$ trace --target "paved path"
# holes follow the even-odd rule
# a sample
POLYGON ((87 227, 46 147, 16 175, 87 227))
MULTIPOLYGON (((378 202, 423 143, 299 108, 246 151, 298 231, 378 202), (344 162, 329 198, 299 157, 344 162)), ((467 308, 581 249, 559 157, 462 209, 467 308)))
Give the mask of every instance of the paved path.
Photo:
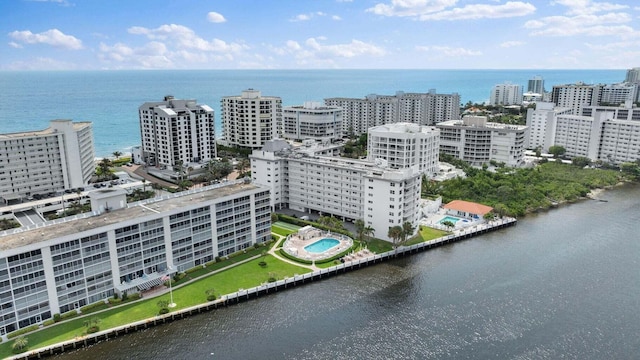
MULTIPOLYGON (((320 268, 315 265, 315 263, 311 265, 307 265, 296 262, 293 261, 285 257, 280 256, 276 250, 276 246, 274 245, 268 252, 269 254, 273 256, 277 259, 284 262, 301 267, 307 268, 313 270, 313 271, 320 270, 320 268)), ((276 245, 282 238, 283 240, 284 236, 274 233, 271 234, 274 235, 279 238, 276 241, 276 245)))

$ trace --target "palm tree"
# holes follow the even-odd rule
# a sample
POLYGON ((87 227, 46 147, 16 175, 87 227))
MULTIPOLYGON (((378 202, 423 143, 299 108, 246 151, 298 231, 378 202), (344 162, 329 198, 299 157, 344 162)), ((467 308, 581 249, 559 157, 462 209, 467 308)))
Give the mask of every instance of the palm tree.
POLYGON ((400 245, 400 241, 403 235, 403 230, 401 226, 397 226, 390 227, 388 233, 388 237, 392 239, 394 249, 396 249, 400 245))
POLYGON ((146 181, 148 181, 144 178, 140 181, 142 181, 143 187, 143 192, 146 192, 146 181))
POLYGON ((92 318, 85 320, 83 324, 87 329, 87 333, 93 333, 99 331, 99 325, 101 321, 100 318, 96 317, 92 317, 92 318))
POLYGON ((365 228, 365 224, 364 220, 360 219, 357 219, 355 222, 355 226, 358 240, 363 241, 365 228))
POLYGON ((20 336, 15 339, 13 344, 12 345, 12 349, 17 352, 21 352, 25 350, 28 344, 28 340, 25 336, 20 336))
POLYGON ((105 179, 110 176, 111 172, 110 167, 111 169, 112 163, 109 159, 105 158, 103 158, 98 164, 96 171, 96 173, 100 179, 104 180, 105 179))
POLYGON ((375 233, 375 229, 374 228, 370 226, 366 226, 364 229, 364 234, 363 234, 367 240, 365 240, 365 244, 366 243, 372 238, 375 233))
POLYGON ((119 158, 122 154, 123 153, 119 151, 115 151, 111 154, 116 158, 117 161, 119 158))
POLYGON ((404 244, 407 240, 407 238, 413 235, 415 228, 412 223, 411 223, 407 221, 402 224, 402 244, 404 244))

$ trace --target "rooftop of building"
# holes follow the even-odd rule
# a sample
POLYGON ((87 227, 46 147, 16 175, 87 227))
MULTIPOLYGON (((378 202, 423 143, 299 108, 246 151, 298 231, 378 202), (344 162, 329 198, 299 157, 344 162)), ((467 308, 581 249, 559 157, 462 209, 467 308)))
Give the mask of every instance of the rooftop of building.
MULTIPOLYGON (((486 121, 486 116, 485 119, 484 121, 473 121, 473 119, 451 120, 441 122, 435 125, 438 127, 465 127, 480 128, 500 130, 507 130, 522 131, 528 128, 526 125, 520 125, 506 124, 490 122, 486 121)), ((473 117, 476 118, 480 118, 482 117, 473 117)))
MULTIPOLYGON (((29 131, 12 133, 0 134, 0 140, 6 139, 10 139, 23 138, 44 136, 51 135, 57 133, 57 130, 51 126, 47 128, 42 130, 29 131)), ((55 120, 51 120, 50 124, 57 122, 67 123, 71 123, 72 128, 76 131, 92 125, 91 122, 73 122, 72 120, 64 119, 57 119, 55 120)))
POLYGON ((92 230, 130 220, 134 220, 154 214, 166 213, 201 202, 206 202, 227 196, 259 188, 259 186, 239 180, 183 192, 129 204, 126 208, 97 214, 93 212, 47 222, 43 224, 34 225, 0 232, 0 251, 4 251, 86 231, 92 230))
POLYGON ((454 200, 442 206, 445 208, 465 212, 473 214, 483 215, 492 211, 493 209, 492 207, 472 202, 461 200, 454 200))
POLYGON ((378 132, 401 133, 417 133, 432 134, 439 131, 435 126, 430 126, 404 122, 394 123, 386 124, 369 128, 369 132, 378 132))

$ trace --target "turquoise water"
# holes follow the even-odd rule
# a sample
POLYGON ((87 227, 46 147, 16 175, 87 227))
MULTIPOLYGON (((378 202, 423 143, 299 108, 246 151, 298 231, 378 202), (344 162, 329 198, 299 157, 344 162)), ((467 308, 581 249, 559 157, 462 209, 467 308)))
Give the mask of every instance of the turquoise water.
POLYGON ((308 252, 317 254, 322 253, 336 246, 340 243, 338 240, 331 238, 323 238, 303 248, 308 252))
POLYGON ((547 92, 555 85, 583 81, 587 83, 611 83, 624 81, 626 70, 205 70, 176 71, 0 71, 0 133, 45 129, 53 119, 71 119, 75 121, 89 121, 93 123, 96 156, 109 156, 115 151, 128 152, 131 147, 140 143, 138 107, 149 101, 161 101, 165 95, 173 95, 179 99, 194 99, 215 109, 216 136, 221 137, 220 99, 224 96, 238 95, 246 88, 258 89, 265 95, 282 97, 283 105, 298 105, 306 101, 322 101, 329 97, 348 97, 363 98, 369 94, 393 94, 397 91, 424 92, 435 89, 437 93, 459 93, 462 102, 482 102, 488 99, 493 85, 508 81, 526 86, 528 79, 536 75, 543 76, 547 92))
POLYGON ((441 219, 438 223, 442 224, 444 222, 448 221, 454 224, 457 224, 455 223, 459 221, 462 219, 458 218, 449 216, 444 217, 446 218, 441 219))

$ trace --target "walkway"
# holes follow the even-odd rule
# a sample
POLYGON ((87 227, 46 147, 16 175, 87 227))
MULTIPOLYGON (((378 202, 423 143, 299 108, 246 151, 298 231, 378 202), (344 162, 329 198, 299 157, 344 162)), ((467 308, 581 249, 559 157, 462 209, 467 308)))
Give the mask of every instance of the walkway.
MULTIPOLYGON (((284 262, 301 267, 307 268, 312 270, 315 271, 321 269, 315 265, 315 262, 311 265, 302 264, 298 262, 293 261, 285 257, 280 256, 277 252, 277 247, 274 245, 268 252, 269 254, 273 256, 277 259, 284 262)), ((274 233, 271 234, 274 235, 279 238, 276 241, 276 245, 285 237, 281 235, 274 233)))

